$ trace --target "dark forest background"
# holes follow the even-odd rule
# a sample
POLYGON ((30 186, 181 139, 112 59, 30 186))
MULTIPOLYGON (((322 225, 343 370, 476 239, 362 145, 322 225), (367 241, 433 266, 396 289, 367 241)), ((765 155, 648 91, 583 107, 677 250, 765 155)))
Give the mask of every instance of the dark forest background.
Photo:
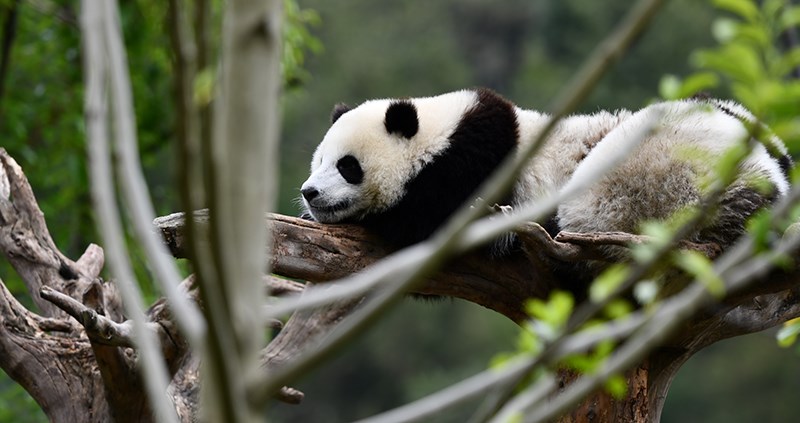
MULTIPOLYGON (((369 98, 427 96, 471 86, 490 86, 522 107, 544 109, 580 63, 617 22, 631 2, 624 0, 593 2, 579 0, 493 1, 465 0, 409 0, 386 2, 367 0, 302 0, 290 17, 303 25, 290 34, 304 46, 305 58, 287 56, 296 66, 286 78, 282 132, 280 213, 296 215, 298 188, 306 177, 311 154, 327 128, 330 109, 337 101, 356 105, 369 98)), ((0 74, 0 145, 22 164, 37 194, 57 244, 75 258, 88 242, 97 242, 86 178, 80 41, 76 1, 0 0, 0 17, 6 29, 14 9, 14 32, 4 34, 3 42, 10 41, 0 74)), ((517 326, 492 312, 462 301, 426 302, 408 300, 375 328, 297 386, 307 394, 302 406, 275 405, 270 411, 269 421, 339 422, 355 419, 411 401, 487 367, 496 352, 513 349, 517 326)), ((694 357, 680 372, 665 406, 663 422, 703 421, 710 422, 793 421, 800 410, 795 397, 800 390, 800 356, 796 349, 779 349, 771 332, 719 343, 694 357)), ((165 215, 179 209, 173 183, 172 63, 166 27, 166 5, 153 0, 131 0, 120 2, 136 102, 142 160, 158 212, 165 215)), ((711 23, 718 13, 705 1, 673 0, 581 108, 585 113, 601 109, 638 108, 657 98, 660 79, 667 74, 684 75, 692 70, 692 50, 713 45, 711 23)), ((3 374, 0 378, 0 421, 46 421, 32 400, 3 374)), ((5 263, 0 260, 0 277, 22 297, 25 290, 5 263)), ((462 421, 457 412, 450 421, 462 421)))

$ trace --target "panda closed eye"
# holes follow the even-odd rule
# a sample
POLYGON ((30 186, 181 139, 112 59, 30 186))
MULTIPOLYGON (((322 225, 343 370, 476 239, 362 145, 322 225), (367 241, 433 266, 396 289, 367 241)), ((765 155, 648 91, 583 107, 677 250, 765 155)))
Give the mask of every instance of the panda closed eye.
POLYGON ((359 184, 363 181, 364 173, 358 160, 353 155, 347 155, 338 160, 336 166, 338 171, 347 182, 351 184, 359 184))

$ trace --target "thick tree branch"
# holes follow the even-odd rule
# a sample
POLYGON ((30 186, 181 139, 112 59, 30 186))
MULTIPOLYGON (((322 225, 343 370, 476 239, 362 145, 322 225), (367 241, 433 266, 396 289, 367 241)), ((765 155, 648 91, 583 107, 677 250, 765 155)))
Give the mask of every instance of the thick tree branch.
MULTIPOLYGON (((326 225, 282 215, 270 215, 274 229, 273 271, 280 275, 317 282, 322 282, 340 278, 361 270, 388 255, 392 250, 362 228, 354 225, 326 225)), ((554 280, 548 275, 537 274, 525 257, 520 254, 491 260, 485 251, 474 251, 451 263, 441 272, 416 289, 415 293, 425 295, 446 296, 464 299, 497 311, 518 322, 526 318, 521 306, 525 299, 535 297, 545 297, 554 286, 554 280)), ((156 219, 155 224, 161 231, 171 251, 178 257, 183 257, 186 251, 185 239, 183 235, 183 214, 178 213, 156 219)), ((199 223, 207 222, 205 211, 197 211, 194 219, 199 223)))
MULTIPOLYGON (((274 225, 276 242, 273 259, 274 271, 281 275, 318 282, 336 279, 355 273, 391 253, 390 249, 362 228, 351 225, 324 225, 288 216, 270 215, 274 225)), ((521 254, 503 258, 491 258, 479 251, 456 260, 413 292, 420 294, 457 297, 479 304, 499 312, 516 321, 527 318, 521 310, 521 303, 528 298, 546 298, 552 288, 568 286, 556 279, 546 261, 534 265, 521 254)), ((598 246, 636 244, 650 241, 646 236, 618 233, 572 234, 559 235, 554 241, 537 225, 529 225, 519 233, 524 237, 535 238, 530 244, 537 249, 529 253, 541 259, 541 255, 560 258, 567 261, 591 259, 606 259, 598 246)), ((796 284, 800 275, 775 271, 763 282, 750 285, 745 294, 735 293, 726 303, 732 306, 755 296, 780 292, 796 284)), ((161 230, 173 254, 179 257, 185 253, 185 247, 182 232, 182 214, 174 214, 156 219, 155 223, 161 230)), ((714 245, 686 243, 679 246, 715 255, 719 251, 714 245)), ((195 218, 200 224, 206 220, 205 212, 195 212, 195 218)))

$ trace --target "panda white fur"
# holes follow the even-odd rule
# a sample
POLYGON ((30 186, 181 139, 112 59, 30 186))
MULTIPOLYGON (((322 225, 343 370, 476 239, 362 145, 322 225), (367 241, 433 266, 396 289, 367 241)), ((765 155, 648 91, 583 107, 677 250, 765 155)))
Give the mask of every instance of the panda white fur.
MULTIPOLYGON (((474 201, 475 190, 509 154, 515 154, 522 146, 533 141, 547 122, 548 115, 518 108, 489 89, 459 91, 428 98, 371 100, 351 109, 341 104, 334 108, 331 127, 312 157, 311 174, 301 188, 304 216, 323 223, 358 222, 396 246, 405 246, 428 238, 461 204, 474 201)), ((667 218, 682 207, 699 203, 703 179, 712 176, 714 159, 749 134, 742 120, 753 121, 752 115, 736 103, 700 99, 655 104, 635 112, 625 110, 572 116, 562 120, 518 180, 506 203, 516 207, 563 189, 606 161, 609 152, 623 147, 625 139, 645 125, 651 125, 653 113, 659 113, 655 127, 622 163, 592 184, 588 190, 560 205, 554 218, 545 226, 553 233, 563 230, 578 232, 605 231, 636 232, 641 221, 667 218)), ((694 241, 729 245, 743 232, 746 219, 759 209, 776 201, 788 191, 787 170, 792 164, 781 141, 770 139, 770 151, 759 143, 741 166, 741 174, 722 196, 717 214, 693 236, 694 241), (759 181, 768 181, 767 191, 759 181)))

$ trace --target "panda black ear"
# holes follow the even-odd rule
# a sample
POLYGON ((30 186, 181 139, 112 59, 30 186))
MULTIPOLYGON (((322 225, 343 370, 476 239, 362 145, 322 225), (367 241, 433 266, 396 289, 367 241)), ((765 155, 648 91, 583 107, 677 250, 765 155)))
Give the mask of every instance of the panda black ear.
POLYGON ((410 101, 404 100, 399 100, 391 103, 387 109, 384 122, 387 132, 392 133, 397 133, 406 138, 411 138, 418 132, 419 126, 416 107, 410 101))
POLYGON ((337 103, 334 107, 331 113, 331 124, 335 123, 343 114, 351 110, 351 108, 347 104, 341 103, 337 103))

